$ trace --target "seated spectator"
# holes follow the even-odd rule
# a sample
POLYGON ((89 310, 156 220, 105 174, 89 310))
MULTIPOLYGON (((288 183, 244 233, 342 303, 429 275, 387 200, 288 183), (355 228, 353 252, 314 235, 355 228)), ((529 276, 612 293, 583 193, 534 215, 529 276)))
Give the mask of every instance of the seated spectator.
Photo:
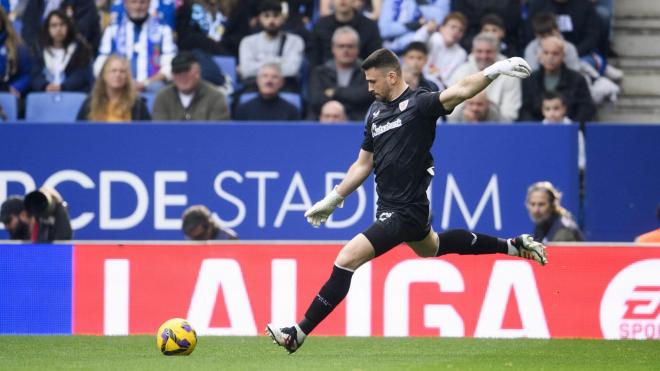
MULTIPOLYGON (((521 105, 521 90, 520 79, 508 76, 500 76, 489 85, 485 90, 488 96, 489 101, 494 104, 501 117, 501 121, 509 122, 517 120, 518 115, 518 111, 521 105)), ((457 68, 450 80, 450 86, 467 76, 482 70, 499 60, 505 59, 505 57, 498 53, 499 48, 499 44, 497 40, 493 35, 486 33, 482 33, 474 37, 472 51, 467 62, 457 68)), ((449 117, 450 121, 458 119, 456 117, 460 111, 460 104, 449 117)))
POLYGON ((429 0, 424 2, 420 2, 416 0, 384 0, 382 6, 381 12, 378 22, 381 36, 383 40, 383 47, 390 49, 396 53, 400 53, 415 37, 415 32, 420 28, 426 26, 437 28, 437 24, 440 23, 449 12, 449 0, 429 0))
POLYGON ((153 120, 206 121, 229 120, 229 112, 224 95, 215 87, 202 79, 200 66, 191 52, 182 51, 172 60, 172 69, 173 83, 160 91, 156 97, 153 110, 153 120))
MULTIPOLYGON (((364 15, 368 18, 377 21, 380 15, 382 7, 382 0, 353 0, 353 6, 356 10, 364 15)), ((320 16, 324 16, 331 15, 334 10, 332 6, 332 0, 319 0, 319 10, 320 16)))
POLYGON ((309 90, 309 106, 308 119, 317 121, 322 105, 331 100, 336 100, 343 104, 350 120, 358 121, 363 120, 373 98, 368 91, 368 86, 358 58, 359 37, 356 31, 350 27, 346 26, 337 29, 333 35, 332 50, 334 58, 328 61, 323 65, 315 67, 310 77, 309 90))
MULTIPOLYGON (((640 243, 660 243, 660 228, 658 228, 654 230, 643 234, 639 236, 635 239, 635 242, 640 243)), ((656 212, 657 218, 659 222, 660 220, 660 205, 659 203, 656 212)))
POLYGON ((197 241, 216 240, 238 240, 238 234, 230 228, 222 226, 214 220, 209 209, 202 205, 193 205, 186 209, 182 216, 182 230, 186 238, 197 241))
POLYGON ((534 240, 546 244, 550 242, 584 241, 583 234, 569 211, 561 206, 561 194, 549 181, 543 181, 532 184, 528 189, 526 199, 526 206, 528 210, 530 218, 535 223, 534 236, 534 240))
POLYGON ((4 225, 12 240, 30 240, 37 243, 47 243, 56 240, 71 240, 73 234, 66 203, 58 192, 54 189, 46 187, 28 193, 25 197, 19 196, 11 196, 3 202, 0 208, 0 220, 4 225))
POLYGON ((332 100, 325 103, 321 109, 321 111, 319 119, 320 123, 326 124, 333 123, 344 123, 348 121, 345 111, 344 106, 339 102, 335 100, 332 100))
POLYGON ((449 119, 450 123, 474 123, 487 122, 492 123, 499 122, 501 118, 496 106, 489 101, 486 93, 484 91, 465 101, 465 104, 460 108, 456 115, 452 115, 449 119))
POLYGON ((71 18, 76 29, 88 43, 94 52, 98 49, 101 35, 100 20, 97 10, 96 2, 93 0, 28 0, 22 16, 22 25, 21 34, 27 46, 33 51, 38 50, 39 44, 39 39, 41 27, 49 13, 54 10, 59 10, 71 18))
POLYGON ((541 107, 543 94, 548 91, 560 93, 564 97, 567 108, 567 116, 574 121, 581 122, 592 120, 595 115, 595 107, 585 78, 579 73, 567 68, 563 62, 564 55, 563 40, 555 36, 549 36, 541 40, 540 68, 532 73, 530 77, 523 81, 523 93, 520 119, 524 121, 542 121, 541 107))
POLYGON ((259 6, 259 23, 263 31, 246 37, 240 42, 239 57, 239 69, 244 85, 254 86, 252 90, 256 90, 256 77, 259 67, 266 63, 277 63, 281 65, 285 83, 283 90, 299 92, 300 90, 298 78, 304 54, 304 41, 300 36, 281 30, 285 20, 279 0, 263 0, 259 6))
MULTIPOLYGON (((542 109, 543 119, 542 124, 571 124, 574 122, 566 115, 567 111, 567 108, 565 100, 562 95, 555 92, 545 92, 543 96, 542 109)), ((578 133, 578 168, 582 171, 584 171, 586 166, 586 154, 584 134, 581 130, 578 133)))
POLYGON ((237 1, 191 0, 184 0, 182 5, 176 12, 176 26, 179 48, 183 50, 191 50, 198 49, 210 55, 227 55, 238 57, 239 47, 241 40, 251 33, 249 11, 248 6, 237 1))
POLYGON ((0 91, 9 92, 16 96, 19 99, 25 96, 31 85, 31 79, 30 72, 32 63, 29 50, 20 40, 7 16, 7 13, 0 6, 0 74, 3 78, 0 83, 0 91))
MULTIPOLYGON (((539 67, 540 42, 543 37, 552 36, 562 37, 557 24, 556 19, 554 14, 547 12, 542 12, 535 15, 532 21, 532 27, 535 37, 532 41, 528 43, 523 54, 525 59, 533 70, 537 70, 539 67)), ((574 44, 568 41, 564 40, 564 63, 568 68, 576 71, 580 71, 580 62, 577 50, 574 44)))
POLYGON ((439 89, 437 84, 426 77, 423 71, 428 59, 427 55, 428 53, 425 44, 421 42, 411 42, 405 49, 403 53, 402 73, 405 81, 411 89, 415 90, 419 88, 423 88, 430 91, 438 91, 439 89))
POLYGON ((440 88, 445 88, 451 76, 457 67, 464 63, 467 58, 467 52, 461 47, 459 43, 467 26, 467 20, 464 15, 458 12, 452 12, 446 16, 437 32, 434 24, 430 23, 425 27, 420 28, 416 33, 415 40, 427 43, 429 52, 428 63, 426 72, 440 82, 440 88))
POLYGON ((335 30, 344 26, 351 26, 359 35, 359 58, 364 59, 375 50, 381 48, 382 43, 380 34, 377 23, 361 14, 354 9, 352 5, 352 0, 332 0, 332 4, 334 9, 334 14, 328 15, 320 18, 316 23, 312 29, 309 42, 306 46, 306 52, 311 68, 323 64, 333 58, 332 47, 332 41, 335 30))
MULTIPOLYGON (((168 26, 173 29, 175 28, 175 14, 177 6, 177 1, 169 0, 150 0, 149 9, 149 13, 153 18, 158 18, 159 22, 168 26)), ((120 21, 122 16, 125 14, 124 5, 121 0, 99 0, 102 1, 111 1, 109 12, 110 12, 109 16, 116 22, 120 21)))
POLYGON ((173 40, 172 29, 168 26, 160 23, 158 19, 149 14, 149 0, 123 0, 126 13, 117 24, 112 24, 106 28, 102 38, 98 56, 94 64, 94 72, 97 77, 106 60, 111 54, 117 54, 129 60, 130 71, 138 91, 156 92, 162 88, 171 76, 171 61, 177 51, 173 40))
POLYGON ((77 120, 85 120, 103 122, 120 122, 125 123, 135 120, 151 120, 147 106, 134 88, 129 67, 129 63, 125 58, 115 55, 111 55, 106 60, 90 94, 83 104, 77 115, 77 120))
POLYGON ((503 20, 506 36, 504 41, 507 45, 514 46, 520 51, 519 30, 521 26, 521 7, 524 1, 518 0, 454 0, 454 6, 453 10, 463 13, 468 21, 468 25, 466 29, 465 36, 462 40, 462 46, 468 51, 472 43, 472 39, 481 32, 481 21, 484 16, 488 14, 496 14, 503 20))
POLYGON ((503 20, 499 16, 495 14, 487 14, 482 18, 481 23, 481 32, 489 33, 495 36, 498 40, 500 44, 500 54, 510 57, 518 56, 517 47, 514 45, 510 45, 506 43, 505 39, 506 35, 506 31, 503 20))
POLYGON ((280 121, 293 120, 301 120, 301 115, 299 111, 296 107, 279 96, 284 80, 279 65, 268 63, 261 66, 257 78, 258 96, 251 100, 238 105, 234 118, 238 120, 280 121))
POLYGON ((31 74, 32 78, 32 91, 39 91, 55 92, 64 91, 70 91, 89 92, 93 81, 93 75, 91 62, 92 58, 92 52, 86 41, 77 35, 72 21, 66 14, 59 10, 53 10, 46 19, 42 31, 42 43, 40 47, 40 51, 36 54, 31 74))

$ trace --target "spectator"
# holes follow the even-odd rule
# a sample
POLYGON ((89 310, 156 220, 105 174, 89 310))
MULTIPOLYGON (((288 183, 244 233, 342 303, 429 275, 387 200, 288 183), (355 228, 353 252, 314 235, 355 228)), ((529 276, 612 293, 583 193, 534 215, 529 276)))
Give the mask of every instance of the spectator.
POLYGON ((261 66, 257 77, 258 97, 238 105, 235 115, 236 120, 284 121, 289 120, 299 120, 301 116, 299 111, 296 107, 279 96, 279 93, 284 83, 280 67, 276 64, 268 63, 261 66))
POLYGON ((420 42, 411 42, 405 49, 403 53, 403 61, 402 70, 404 79, 411 89, 415 90, 419 88, 423 88, 430 91, 438 91, 439 89, 437 84, 426 77, 423 71, 428 59, 428 52, 424 43, 420 42))
POLYGON ((20 196, 11 196, 4 201, 0 209, 0 219, 9 233, 12 240, 30 240, 36 243, 45 243, 57 240, 72 240, 72 230, 66 203, 56 190, 44 187, 38 190, 28 193, 24 198, 20 196))
POLYGON ((111 54, 117 54, 127 59, 130 64, 130 71, 138 91, 157 92, 171 76, 171 61, 177 51, 173 40, 172 31, 170 27, 159 22, 158 18, 149 15, 149 0, 123 0, 126 14, 120 20, 118 24, 112 24, 106 28, 102 38, 98 56, 94 64, 94 72, 97 77, 106 60, 111 54))
POLYGON ((229 120, 229 112, 224 95, 215 87, 201 78, 201 69, 192 52, 182 51, 172 60, 172 67, 173 83, 160 91, 156 97, 153 110, 153 120, 206 121, 229 120))
POLYGON ((178 46, 183 50, 191 50, 198 49, 210 55, 227 55, 238 57, 239 45, 242 39, 251 33, 249 12, 248 7, 236 0, 223 0, 219 1, 209 0, 184 0, 182 6, 177 10, 176 27, 178 38, 178 46))
POLYGON ((450 0, 429 0, 422 2, 415 0, 384 0, 382 6, 381 12, 378 22, 381 36, 383 39, 383 47, 390 49, 396 53, 400 53, 415 37, 415 32, 420 28, 426 26, 436 28, 438 23, 440 23, 449 12, 450 0))
POLYGON ((482 92, 465 101, 465 104, 460 108, 456 115, 450 116, 450 122, 455 123, 475 123, 486 122, 493 123, 501 121, 501 118, 497 109, 497 107, 490 102, 486 93, 483 90, 482 92))
POLYGON ((528 210, 530 218, 535 223, 534 240, 546 244, 550 242, 584 241, 583 235, 573 218, 570 212, 561 206, 561 194, 549 181, 543 181, 532 184, 528 189, 526 199, 526 206, 528 210))
POLYGON ((582 122, 592 120, 595 115, 595 107, 586 80, 581 74, 567 68, 563 62, 564 55, 563 40, 556 36, 549 36, 541 40, 540 68, 532 73, 530 77, 523 82, 523 94, 520 118, 525 121, 542 121, 542 114, 541 110, 543 93, 549 91, 557 92, 564 95, 568 117, 575 121, 582 122))
MULTIPOLYGON (((353 0, 353 7, 359 12, 360 12, 370 19, 377 21, 380 15, 382 6, 382 0, 353 0)), ((329 15, 333 13, 334 9, 332 9, 332 0, 319 0, 319 12, 321 16, 325 16, 329 15)))
POLYGON ((352 0, 332 0, 332 4, 335 10, 334 14, 322 17, 317 21, 312 30, 310 36, 310 41, 307 46, 306 53, 309 61, 312 68, 318 65, 322 65, 333 57, 332 50, 332 40, 335 30, 344 26, 351 26, 359 35, 360 42, 359 47, 359 57, 362 59, 366 58, 370 53, 380 48, 382 43, 377 23, 367 18, 355 10, 352 5, 352 0))
POLYGON ((186 209, 182 216, 182 230, 186 238, 197 241, 214 240, 238 240, 238 234, 233 230, 227 227, 222 226, 214 220, 209 209, 202 205, 193 205, 186 209))
MULTIPOLYGON (((506 122, 515 121, 518 116, 518 111, 521 105, 521 90, 520 79, 515 78, 508 76, 502 76, 491 83, 485 90, 488 96, 489 101, 494 104, 501 117, 501 120, 506 122)), ((499 44, 497 40, 493 35, 486 33, 482 33, 474 37, 472 51, 467 62, 457 68, 450 80, 450 85, 456 83, 465 77, 471 74, 482 70, 499 60, 505 59, 505 57, 498 53, 499 48, 499 44)), ((460 106, 450 115, 450 120, 457 120, 456 116, 460 110, 460 106)))
POLYGON ((503 20, 506 32, 505 43, 510 46, 514 46, 520 51, 520 45, 519 30, 521 26, 521 0, 454 0, 454 10, 463 13, 469 22, 466 31, 465 36, 462 40, 462 46, 468 51, 472 44, 472 40, 477 34, 481 32, 481 21, 484 16, 488 14, 496 14, 503 20))
MULTIPOLYGON (((567 111, 567 107, 564 99, 562 95, 555 92, 545 92, 543 96, 542 109, 543 119, 542 124, 571 124, 574 122, 566 115, 567 111)), ((578 168, 582 171, 584 171, 586 167, 586 154, 584 134, 581 130, 578 133, 578 168)))
POLYGON ((35 56, 35 62, 31 71, 33 91, 45 91, 49 92, 70 91, 88 92, 91 88, 93 77, 91 61, 92 57, 92 52, 86 41, 77 35, 72 21, 66 14, 59 10, 54 10, 47 16, 42 29, 42 41, 39 51, 35 56))
POLYGON ((328 124, 331 123, 344 123, 348 121, 348 119, 346 115, 344 106, 339 102, 335 100, 332 100, 325 103, 321 109, 321 113, 319 119, 320 123, 328 124))
POLYGON ((415 38, 418 41, 426 42, 429 52, 429 58, 427 68, 427 73, 441 83, 441 88, 445 88, 451 76, 457 67, 464 63, 467 58, 467 53, 459 44, 467 26, 467 20, 464 15, 458 12, 452 12, 446 16, 437 32, 434 24, 429 24, 425 27, 420 28, 416 33, 415 38))
POLYGON ((129 67, 129 63, 125 58, 115 55, 111 55, 106 60, 90 94, 83 104, 77 115, 77 120, 85 120, 107 122, 129 122, 133 120, 151 120, 147 107, 134 88, 129 67))
POLYGON ((508 57, 513 57, 518 55, 517 48, 515 45, 510 45, 506 43, 505 39, 506 35, 506 31, 503 20, 496 14, 486 14, 481 20, 481 32, 489 33, 495 36, 498 40, 500 44, 500 53, 508 57))
POLYGON ((32 62, 28 48, 23 45, 15 31, 12 24, 3 8, 0 8, 0 74, 3 78, 0 83, 0 91, 10 92, 18 98, 24 97, 31 85, 30 71, 32 62))
MULTIPOLYGON (((537 70, 539 67, 540 41, 543 37, 552 36, 562 37, 557 24, 556 19, 554 14, 547 12, 542 12, 535 15, 532 21, 532 27, 535 37, 525 48, 524 55, 525 59, 533 70, 537 70)), ((580 61, 576 47, 570 42, 564 40, 564 63, 568 68, 576 71, 580 71, 580 61)))
POLYGON ((256 91, 256 77, 259 67, 266 63, 277 63, 281 65, 285 83, 283 90, 299 92, 300 91, 298 77, 303 59, 304 47, 304 41, 300 36, 281 30, 285 20, 279 0, 263 0, 259 6, 259 23, 264 31, 246 37, 240 42, 239 57, 239 70, 244 84, 253 86, 256 91))
MULTIPOLYGON (((640 243, 660 243, 660 228, 658 228, 654 230, 643 234, 639 236, 635 239, 635 242, 640 243)), ((656 212, 657 218, 659 222, 660 220, 660 205, 659 203, 656 212)))
POLYGON ((68 15, 72 19, 76 29, 88 43, 94 52, 98 49, 101 35, 100 20, 95 0, 28 0, 22 16, 22 25, 21 34, 27 45, 33 51, 38 50, 40 30, 45 18, 54 10, 59 10, 68 15))
MULTIPOLYGON (((149 14, 153 17, 158 18, 159 22, 165 24, 174 30, 175 24, 175 13, 178 1, 168 0, 150 0, 149 9, 149 14)), ((119 0, 96 0, 99 7, 100 7, 99 1, 110 1, 109 17, 111 17, 114 22, 119 22, 125 13, 123 1, 119 0)))
POLYGON ((373 98, 369 93, 367 83, 358 58, 359 37, 356 31, 348 26, 337 28, 333 36, 332 43, 333 58, 323 65, 317 66, 312 72, 309 85, 309 106, 308 119, 317 121, 322 105, 331 100, 336 100, 343 104, 350 120, 363 120, 373 98))

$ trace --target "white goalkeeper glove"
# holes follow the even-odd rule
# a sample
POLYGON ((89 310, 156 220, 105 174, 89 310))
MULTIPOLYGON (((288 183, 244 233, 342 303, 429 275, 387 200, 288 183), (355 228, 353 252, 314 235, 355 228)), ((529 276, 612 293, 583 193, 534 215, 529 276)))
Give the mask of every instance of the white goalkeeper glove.
POLYGON ((495 63, 483 70, 483 75, 494 81, 497 77, 501 74, 519 78, 526 78, 530 76, 531 72, 531 68, 527 62, 523 58, 517 57, 513 57, 495 63))
POLYGON ((343 207, 344 198, 338 194, 335 188, 321 200, 314 204, 311 208, 306 211, 304 215, 307 220, 313 227, 318 228, 322 223, 326 222, 328 218, 337 207, 343 207))

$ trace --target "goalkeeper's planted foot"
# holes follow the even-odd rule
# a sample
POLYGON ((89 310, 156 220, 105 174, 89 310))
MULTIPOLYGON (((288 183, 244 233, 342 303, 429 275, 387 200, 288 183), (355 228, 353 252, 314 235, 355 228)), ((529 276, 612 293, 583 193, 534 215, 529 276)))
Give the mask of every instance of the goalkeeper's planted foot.
POLYGON ((268 324, 265 331, 272 339, 274 343, 285 348, 289 354, 294 353, 303 343, 306 336, 298 326, 285 327, 279 328, 271 324, 268 324))
POLYGON ((545 247, 542 243, 535 241, 531 235, 527 234, 523 234, 508 241, 510 246, 509 251, 510 255, 518 256, 535 261, 542 265, 546 265, 548 262, 545 247))

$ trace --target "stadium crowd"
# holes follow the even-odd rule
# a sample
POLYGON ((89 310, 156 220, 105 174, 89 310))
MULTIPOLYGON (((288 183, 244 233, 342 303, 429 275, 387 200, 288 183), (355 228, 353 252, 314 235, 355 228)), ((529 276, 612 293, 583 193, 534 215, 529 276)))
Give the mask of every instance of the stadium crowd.
POLYGON ((18 101, 20 119, 25 116, 27 96, 33 92, 84 93, 88 96, 80 105, 77 119, 99 122, 128 122, 138 120, 319 120, 327 109, 336 118, 324 122, 361 121, 372 101, 359 63, 377 48, 387 47, 401 56, 406 81, 412 88, 441 89, 469 74, 510 56, 524 56, 536 71, 524 82, 511 78, 500 78, 483 93, 455 109, 446 122, 495 122, 534 121, 548 123, 583 122, 596 119, 596 105, 617 99, 622 72, 608 64, 612 1, 588 0, 181 0, 20 0, 3 2, 0 11, 0 72, 4 76, 0 90, 12 94, 18 101), (555 117, 544 107, 547 95, 557 98, 565 113, 555 117))

